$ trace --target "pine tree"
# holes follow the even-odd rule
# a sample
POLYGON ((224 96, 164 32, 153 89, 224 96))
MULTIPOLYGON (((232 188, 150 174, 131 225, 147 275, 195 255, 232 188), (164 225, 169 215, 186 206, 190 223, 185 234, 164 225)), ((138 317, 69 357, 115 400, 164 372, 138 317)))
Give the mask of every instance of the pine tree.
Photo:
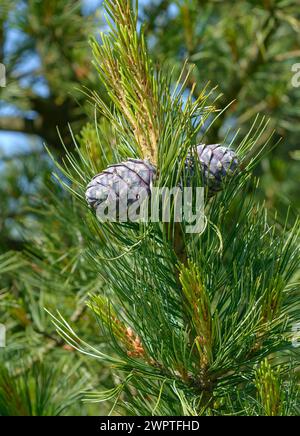
MULTIPOLYGON (((17 278, 14 289, 18 296, 17 300, 7 293, 8 284, 3 281, 6 322, 14 309, 19 325, 13 324, 16 350, 9 347, 2 362, 10 362, 11 369, 3 368, 0 374, 0 415, 11 414, 25 401, 22 414, 58 414, 74 400, 78 401, 82 377, 85 385, 84 398, 92 403, 107 401, 112 413, 139 415, 299 415, 299 391, 295 373, 300 359, 295 337, 299 318, 299 221, 290 226, 289 217, 283 222, 256 200, 253 171, 268 150, 268 140, 258 152, 256 145, 266 133, 266 122, 257 118, 249 132, 240 140, 230 132, 222 145, 234 151, 238 164, 236 171, 224 178, 217 192, 210 193, 203 167, 202 148, 199 157, 196 148, 219 115, 213 91, 204 88, 197 99, 193 98, 192 72, 186 73, 186 66, 178 78, 165 67, 155 69, 148 54, 143 28, 138 25, 137 10, 129 0, 105 0, 109 32, 92 41, 95 64, 108 99, 91 90, 90 96, 95 106, 95 126, 89 124, 78 138, 73 136, 75 152, 67 150, 63 165, 59 163, 56 177, 67 190, 63 193, 53 180, 51 201, 46 204, 42 200, 37 206, 42 217, 35 244, 28 247, 28 253, 18 257, 8 254, 0 258, 0 272, 17 278), (188 184, 205 187, 205 227, 200 234, 186 232, 187 222, 161 222, 99 222, 93 210, 87 206, 85 195, 88 184, 95 175, 130 159, 149 162, 156 170, 153 186, 163 188, 184 187, 188 184), (66 388, 66 399, 51 396, 58 376, 57 371, 74 377, 74 389, 66 388), (44 368, 38 362, 48 354, 49 359, 61 362, 47 379, 44 368), (19 327, 20 320, 26 325, 27 338, 31 338, 30 356, 26 358, 26 337, 19 327), (10 387, 14 401, 10 410, 6 410, 6 382, 10 387), (103 383, 98 374, 108 367, 112 374, 103 383), (40 392, 39 396, 34 389, 26 396, 28 379, 40 392), (47 398, 43 411, 35 399, 47 398), (56 296, 63 293, 58 313, 56 296), (77 376, 70 370, 76 363, 79 367, 77 376), (50 351, 41 345, 47 337, 50 351), (192 158, 193 172, 188 164, 192 158)), ((217 173, 213 167, 208 167, 214 178, 217 173)))
MULTIPOLYGON (((241 168, 223 184, 223 190, 216 196, 206 198, 206 229, 200 234, 186 234, 186 223, 165 225, 161 223, 99 223, 92 212, 87 213, 87 220, 95 239, 87 250, 90 261, 105 284, 102 291, 89 296, 88 306, 95 314, 108 340, 105 350, 79 337, 75 328, 60 315, 52 315, 57 330, 72 347, 101 361, 111 363, 122 381, 107 392, 90 392, 87 397, 94 401, 115 398, 114 407, 135 415, 216 415, 220 414, 279 415, 299 413, 298 388, 294 383, 294 370, 298 363, 297 348, 292 344, 293 328, 299 322, 297 272, 299 265, 299 221, 291 228, 268 214, 264 205, 257 203, 253 192, 249 194, 247 186, 253 182, 252 172, 266 151, 268 143, 257 153, 254 148, 266 128, 265 123, 256 119, 250 131, 237 145, 233 134, 224 142, 230 149, 234 147, 241 168)), ((209 120, 216 115, 211 93, 205 89, 195 101, 192 97, 194 85, 189 89, 187 85, 189 76, 182 74, 173 87, 174 77, 167 69, 155 70, 147 53, 143 30, 137 30, 137 11, 128 0, 107 1, 105 3, 110 31, 92 44, 96 64, 101 82, 112 102, 110 106, 93 91, 92 96, 99 114, 106 117, 110 131, 111 154, 104 167, 95 169, 93 158, 86 150, 78 148, 78 157, 67 154, 70 165, 60 168, 69 179, 75 196, 84 201, 86 187, 92 176, 110 164, 116 164, 130 158, 148 161, 157 168, 156 187, 176 187, 185 173, 185 160, 210 126, 209 120)), ((100 154, 107 147, 101 127, 97 127, 100 154)), ((205 182, 199 170, 193 176, 193 182, 200 186, 205 182)))

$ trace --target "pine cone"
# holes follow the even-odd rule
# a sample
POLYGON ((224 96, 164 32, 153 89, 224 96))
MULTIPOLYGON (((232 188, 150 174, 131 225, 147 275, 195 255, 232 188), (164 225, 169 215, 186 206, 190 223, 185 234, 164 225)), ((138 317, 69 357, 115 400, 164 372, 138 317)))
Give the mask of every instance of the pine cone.
POLYGON ((96 209, 102 202, 117 201, 116 207, 119 207, 119 199, 123 199, 127 198, 127 206, 131 205, 140 198, 141 189, 145 191, 150 198, 152 183, 155 177, 156 169, 147 161, 133 159, 128 159, 127 161, 117 164, 111 165, 101 173, 95 176, 87 186, 86 195, 86 199, 90 206, 96 209), (128 193, 130 196, 128 199, 128 193))
MULTIPOLYGON (((208 186, 208 192, 209 196, 213 196, 214 194, 222 189, 222 185, 225 179, 232 176, 237 171, 239 164, 238 158, 233 150, 219 144, 215 144, 209 145, 201 144, 197 146, 197 153, 201 168, 204 186, 208 186)), ((186 166, 193 175, 194 169, 194 158, 190 155, 187 159, 186 166)))
MULTIPOLYGON (((86 199, 90 206, 96 209, 103 202, 116 202, 116 207, 119 208, 119 199, 127 200, 127 207, 138 201, 142 190, 150 199, 152 186, 156 173, 156 168, 147 161, 136 159, 129 159, 118 164, 111 165, 101 173, 95 176, 87 186, 86 195, 86 199)), ((232 176, 237 169, 239 164, 236 154, 231 150, 226 147, 219 144, 209 145, 201 144, 197 146, 197 153, 200 164, 204 185, 208 187, 208 195, 211 196, 222 189, 222 184, 225 178, 232 176)), ((186 168, 190 174, 186 184, 188 184, 195 170, 194 160, 193 156, 189 155, 186 161, 186 168)))

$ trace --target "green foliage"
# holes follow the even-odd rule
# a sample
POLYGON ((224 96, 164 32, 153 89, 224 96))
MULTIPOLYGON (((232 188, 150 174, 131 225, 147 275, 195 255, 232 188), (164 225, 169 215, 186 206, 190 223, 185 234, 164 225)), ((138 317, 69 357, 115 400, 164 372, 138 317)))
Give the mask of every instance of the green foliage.
MULTIPOLYGON (((78 336, 74 328, 60 315, 53 318, 57 330, 72 347, 103 362, 109 362, 123 374, 123 382, 112 390, 91 394, 92 401, 116 398, 115 406, 119 405, 130 413, 147 415, 214 414, 257 414, 256 366, 268 356, 275 356, 282 364, 280 375, 287 378, 298 361, 291 342, 291 333, 294 324, 299 322, 298 297, 298 284, 293 282, 299 263, 299 221, 292 228, 268 216, 265 207, 255 202, 255 195, 245 196, 244 192, 251 181, 251 173, 264 154, 263 150, 254 151, 265 131, 266 125, 257 121, 236 149, 244 168, 219 195, 206 204, 207 226, 202 235, 194 234, 184 237, 184 224, 179 235, 183 240, 185 257, 191 261, 181 265, 182 258, 176 250, 176 228, 166 229, 163 225, 154 223, 136 225, 101 223, 101 243, 97 240, 89 246, 89 258, 105 284, 102 296, 92 296, 89 304, 107 336, 108 352, 78 336)), ((165 113, 159 124, 165 142, 157 142, 158 152, 159 177, 156 183, 160 186, 167 186, 177 180, 184 166, 186 154, 202 136, 208 111, 203 111, 203 98, 193 101, 191 95, 183 105, 184 84, 172 91, 165 83, 173 83, 172 76, 161 81, 158 74, 147 70, 147 76, 153 74, 157 76, 160 101, 165 113), (170 131, 170 120, 181 119, 180 135, 173 137, 164 133, 170 131), (169 153, 174 157, 166 171, 164 165, 169 153), (181 138, 183 150, 178 151, 181 138)), ((69 152, 66 159, 72 164, 60 168, 72 182, 72 190, 76 196, 81 197, 93 165, 78 148, 79 160, 69 152)), ((118 106, 113 108, 118 125, 116 129, 115 156, 121 155, 124 151, 125 135, 139 135, 118 106)), ((112 29, 104 41, 101 61, 112 56, 107 43, 117 37, 112 29)), ((278 413, 294 413, 297 401, 295 392, 290 399, 291 407, 278 409, 278 413)), ((119 62, 129 75, 121 86, 126 87, 132 73, 121 56, 119 62)), ((119 0, 115 6, 127 12, 128 2, 119 0)), ((266 398, 261 395, 258 399, 264 411, 266 398)), ((196 175, 195 186, 201 186, 200 175, 196 175)), ((140 116, 133 103, 133 116, 140 116)), ((134 32, 129 24, 125 32, 134 32)), ((96 219, 91 228, 95 232, 96 219)), ((152 82, 149 76, 144 82, 152 82)), ((114 19, 120 19, 118 12, 114 19)))
POLYGON ((267 359, 261 363, 261 367, 257 370, 256 377, 256 386, 258 390, 259 399, 264 409, 265 415, 270 416, 276 416, 281 415, 282 411, 281 409, 283 401, 280 385, 278 381, 278 374, 280 374, 280 368, 276 371, 272 370, 271 366, 268 364, 267 359))
POLYGON ((38 148, 35 151, 22 153, 16 157, 14 155, 5 157, 0 155, 0 160, 2 157, 2 164, 0 168, 2 180, 0 188, 0 206, 1 210, 0 221, 0 233, 1 243, 0 252, 4 252, 7 250, 21 250, 23 246, 23 241, 30 237, 36 226, 36 217, 33 209, 35 197, 41 193, 45 182, 48 177, 47 174, 50 170, 50 164, 43 151, 38 148), (39 173, 37 170, 36 160, 39 160, 39 173))
POLYGON ((76 366, 72 368, 67 366, 64 368, 60 365, 55 367, 48 363, 47 365, 35 364, 29 371, 25 371, 21 375, 17 377, 3 366, 0 369, 0 416, 56 416, 60 415, 73 404, 80 400, 80 393, 85 386, 87 381, 83 373, 80 380, 76 374, 78 370, 76 366), (66 388, 68 392, 67 397, 65 394, 66 388), (70 383, 72 387, 70 390, 70 383))
MULTIPOLYGON (((105 344, 105 338, 101 338, 100 329, 95 329, 93 316, 87 313, 85 300, 88 293, 100 292, 103 284, 85 256, 91 235, 83 220, 83 211, 80 204, 76 204, 68 195, 64 194, 56 183, 52 181, 50 190, 44 187, 42 198, 34 202, 32 213, 36 216, 35 231, 33 237, 34 241, 22 254, 8 253, 0 257, 0 274, 1 280, 0 303, 0 319, 7 329, 7 347, 0 350, 0 362, 3 367, 9 364, 9 371, 14 374, 10 407, 14 407, 14 401, 24 402, 25 411, 19 408, 19 413, 34 414, 35 395, 40 396, 32 387, 36 378, 39 386, 39 377, 49 376, 45 388, 51 399, 49 407, 40 413, 52 415, 57 410, 64 414, 99 414, 98 408, 82 405, 79 393, 102 380, 104 387, 111 385, 111 377, 108 370, 103 366, 99 374, 98 367, 75 355, 74 349, 67 346, 56 333, 50 320, 45 311, 45 307, 53 311, 61 307, 68 308, 66 314, 84 335, 88 334, 91 341, 97 331, 99 335, 99 341, 105 344), (27 391, 34 396, 32 405, 27 404, 27 391), (46 369, 41 369, 40 362, 46 362, 46 369), (59 389, 59 395, 52 395, 55 389, 59 389), (18 401, 20 389, 24 393, 18 401), (24 373, 27 379, 22 379, 24 373)), ((7 414, 12 413, 14 409, 8 409, 7 414)), ((0 383, 3 389, 4 378, 0 383)))
MULTIPOLYGON (((114 26, 107 20, 110 30, 110 35, 101 34, 102 43, 100 47, 95 39, 92 46, 100 79, 104 85, 112 103, 120 115, 125 118, 128 125, 126 141, 130 142, 130 147, 136 146, 140 154, 156 163, 156 144, 158 140, 158 126, 159 112, 157 82, 152 72, 152 66, 147 54, 144 36, 136 31, 137 23, 137 14, 132 13, 130 2, 124 8, 114 1, 110 1, 105 4, 108 16, 114 20, 114 26), (134 132, 133 138, 128 137, 130 130, 134 132)), ((120 125, 117 114, 112 114, 110 109, 100 97, 95 93, 95 99, 103 113, 114 125, 117 130, 120 125)), ((125 122, 121 126, 121 132, 124 133, 123 129, 125 122)))
POLYGON ((37 135, 59 151, 61 148, 56 131, 58 125, 66 142, 68 139, 67 121, 75 123, 78 129, 87 121, 86 110, 84 106, 83 93, 79 90, 83 82, 91 87, 95 86, 90 64, 90 54, 86 49, 86 40, 95 27, 94 17, 83 15, 81 2, 54 0, 47 2, 32 0, 25 2, 13 0, 8 7, 6 1, 0 1, 0 7, 10 10, 8 14, 4 16, 5 24, 0 42, 1 46, 1 62, 5 63, 7 74, 7 86, 1 89, 1 98, 15 109, 10 116, 2 116, 0 126, 1 130, 14 131, 37 135), (10 36, 8 30, 13 31, 18 35, 17 41, 10 44, 10 36), (32 60, 28 66, 28 59, 32 60), (71 97, 71 92, 76 94, 71 97), (78 103, 82 104, 81 108, 78 103))
MULTIPOLYGON (((285 111, 272 111, 270 123, 257 115, 257 102, 268 87, 267 72, 262 73, 259 66, 267 64, 270 73, 273 56, 280 51, 271 31, 276 21, 285 45, 289 46, 292 23, 284 18, 281 2, 272 2, 272 12, 255 3, 256 22, 249 12, 250 2, 240 2, 234 13, 236 20, 220 20, 233 12, 229 2, 203 2, 204 14, 196 14, 199 1, 178 1, 179 11, 175 18, 162 14, 162 34, 156 27, 156 12, 152 11, 146 28, 139 28, 138 13, 129 0, 105 1, 109 32, 91 43, 101 87, 98 91, 92 86, 81 96, 83 105, 88 94, 94 110, 89 123, 76 136, 69 127, 60 134, 66 156, 58 159, 50 145, 49 153, 57 163, 55 178, 45 186, 44 174, 50 173, 51 164, 47 163, 33 190, 26 193, 24 204, 33 221, 28 227, 26 248, 17 256, 13 253, 0 254, 0 319, 7 327, 8 347, 0 352, 0 415, 113 414, 188 416, 209 415, 299 415, 299 389, 295 372, 299 364, 299 349, 292 344, 294 327, 299 324, 299 220, 294 219, 293 211, 278 216, 272 211, 273 194, 264 202, 258 203, 259 182, 253 175, 265 170, 267 179, 271 173, 265 165, 280 165, 280 161, 266 156, 279 138, 270 134, 278 120, 284 120, 285 111), (201 234, 186 234, 186 223, 99 223, 85 203, 84 194, 89 179, 109 165, 128 157, 149 159, 157 165, 158 175, 155 184, 163 188, 176 186, 187 178, 185 163, 188 152, 193 153, 197 143, 219 138, 236 150, 241 163, 240 170, 218 195, 205 201, 206 226, 201 234), (148 54, 145 33, 156 36, 150 47, 156 59, 170 58, 173 67, 155 67, 148 54), (224 97, 219 96, 205 84, 212 77, 219 78, 224 97), (182 61, 179 49, 186 46, 197 69, 182 61), (236 95, 239 101, 227 110, 217 111, 216 104, 224 105, 236 95), (241 87, 234 96, 230 92, 229 82, 241 87), (251 31, 259 35, 251 51, 251 31), (213 76, 219 58, 224 69, 213 76), (234 52, 242 70, 235 71, 234 52), (241 132, 226 131, 238 123, 241 132), (266 88, 259 86, 260 73, 266 88), (206 62, 205 74, 198 67, 206 62)), ((53 67, 64 48, 47 40, 70 22, 66 36, 68 63, 81 58, 71 42, 86 34, 78 10, 54 1, 49 8, 49 32, 37 17, 47 18, 48 9, 38 2, 28 2, 29 20, 23 25, 41 39, 41 53, 47 54, 45 39, 50 48, 49 65, 53 67)), ((64 86, 58 87, 59 70, 55 68, 49 83, 59 88, 54 94, 61 102, 69 85, 77 82, 68 67, 63 70, 64 86)), ((3 195, 5 210, 9 210, 14 183, 9 183, 10 194, 3 195)), ((198 187, 203 183, 197 170, 192 182, 198 187)), ((28 162, 29 176, 34 174, 35 160, 28 162)), ((280 85, 277 91, 284 102, 286 92, 280 85)), ((24 195, 20 184, 18 198, 24 195)), ((262 105, 266 114, 271 107, 262 105)))
POLYGON ((43 147, 43 143, 48 144, 59 159, 63 151, 57 128, 67 147, 73 147, 73 142, 69 132, 68 122, 72 124, 78 133, 88 120, 89 109, 83 91, 84 86, 100 89, 95 80, 96 76, 91 65, 91 52, 88 48, 87 40, 99 24, 96 14, 84 14, 82 1, 51 0, 47 2, 32 0, 27 1, 19 0, 0 0, 0 62, 4 64, 6 69, 6 87, 0 88, 0 168, 1 176, 0 199, 0 250, 22 250, 24 246, 24 239, 28 240, 35 231, 35 216, 31 209, 34 195, 44 195, 41 188, 49 176, 49 161, 43 147), (5 132, 10 132, 9 143, 5 132))
POLYGON ((204 142, 210 143, 226 141, 228 128, 239 129, 238 140, 242 140, 257 113, 263 113, 270 121, 265 133, 257 144, 258 149, 272 132, 276 132, 272 140, 274 144, 282 137, 280 145, 266 157, 256 171, 262 177, 259 195, 267 199, 269 207, 276 207, 283 216, 289 204, 296 209, 295 214, 299 214, 299 165, 293 158, 293 152, 299 149, 299 108, 300 88, 292 86, 292 66, 299 62, 299 48, 300 34, 298 1, 294 0, 283 1, 279 0, 264 1, 242 0, 232 5, 232 1, 219 1, 181 0, 174 2, 159 0, 146 3, 143 13, 146 35, 151 44, 151 54, 158 64, 170 63, 179 72, 182 67, 183 61, 187 59, 187 68, 191 63, 195 66, 189 85, 196 84, 193 95, 196 99, 208 81, 222 94, 218 100, 218 108, 229 107, 205 134, 204 142))

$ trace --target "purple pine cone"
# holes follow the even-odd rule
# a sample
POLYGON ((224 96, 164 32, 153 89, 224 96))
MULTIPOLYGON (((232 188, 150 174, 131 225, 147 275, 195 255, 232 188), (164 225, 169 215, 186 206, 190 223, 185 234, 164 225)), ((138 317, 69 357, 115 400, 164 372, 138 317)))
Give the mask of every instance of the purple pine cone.
MULTIPOLYGON (((197 146, 197 153, 201 168, 204 186, 207 186, 209 195, 211 196, 222 189, 222 185, 225 179, 232 176, 238 169, 239 163, 237 156, 233 150, 219 144, 215 144, 209 145, 201 144, 197 146)), ((188 156, 187 161, 187 167, 194 171, 194 160, 192 156, 188 156)))
POLYGON ((127 198, 127 207, 139 199, 141 191, 145 191, 150 198, 152 183, 155 177, 156 170, 149 162, 136 159, 128 159, 127 161, 117 164, 111 165, 101 173, 95 176, 87 186, 86 195, 86 199, 90 206, 96 209, 102 202, 117 201, 117 206, 118 208, 119 198, 123 200, 127 198))

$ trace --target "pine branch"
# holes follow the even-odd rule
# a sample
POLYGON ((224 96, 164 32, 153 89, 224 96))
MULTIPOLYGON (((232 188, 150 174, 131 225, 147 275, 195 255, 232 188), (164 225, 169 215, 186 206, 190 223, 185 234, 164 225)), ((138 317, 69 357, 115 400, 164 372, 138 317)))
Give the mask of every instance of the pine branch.
POLYGON ((259 367, 256 372, 256 381, 255 381, 258 392, 259 400, 262 405, 263 410, 263 414, 267 416, 278 416, 282 415, 283 410, 282 409, 283 397, 279 381, 280 368, 277 368, 277 371, 273 370, 267 360, 264 360, 259 367))
MULTIPOLYGON (((23 362, 22 367, 15 369, 13 374, 16 378, 20 376, 32 368, 36 364, 39 362, 42 362, 46 354, 47 354, 57 347, 64 347, 66 344, 64 340, 60 337, 54 337, 46 331, 42 331, 34 327, 34 331, 43 336, 48 340, 48 343, 43 347, 39 350, 37 355, 32 357, 27 363, 23 362)), ((81 317, 84 313, 87 307, 85 302, 78 305, 78 306, 73 313, 70 318, 73 323, 76 323, 81 317)))
MULTIPOLYGON (((92 46, 101 81, 104 85, 111 99, 120 113, 127 121, 132 131, 140 153, 143 158, 156 164, 158 157, 157 147, 158 143, 159 121, 160 108, 158 101, 157 88, 153 68, 149 59, 143 34, 137 31, 137 10, 133 12, 130 0, 118 0, 116 1, 106 1, 105 5, 107 13, 113 20, 113 24, 108 21, 110 28, 110 34, 106 35, 102 34, 102 43, 101 47, 94 39, 92 46)), ((105 114, 106 110, 103 106, 103 102, 99 101, 98 97, 94 94, 95 100, 105 114)))

